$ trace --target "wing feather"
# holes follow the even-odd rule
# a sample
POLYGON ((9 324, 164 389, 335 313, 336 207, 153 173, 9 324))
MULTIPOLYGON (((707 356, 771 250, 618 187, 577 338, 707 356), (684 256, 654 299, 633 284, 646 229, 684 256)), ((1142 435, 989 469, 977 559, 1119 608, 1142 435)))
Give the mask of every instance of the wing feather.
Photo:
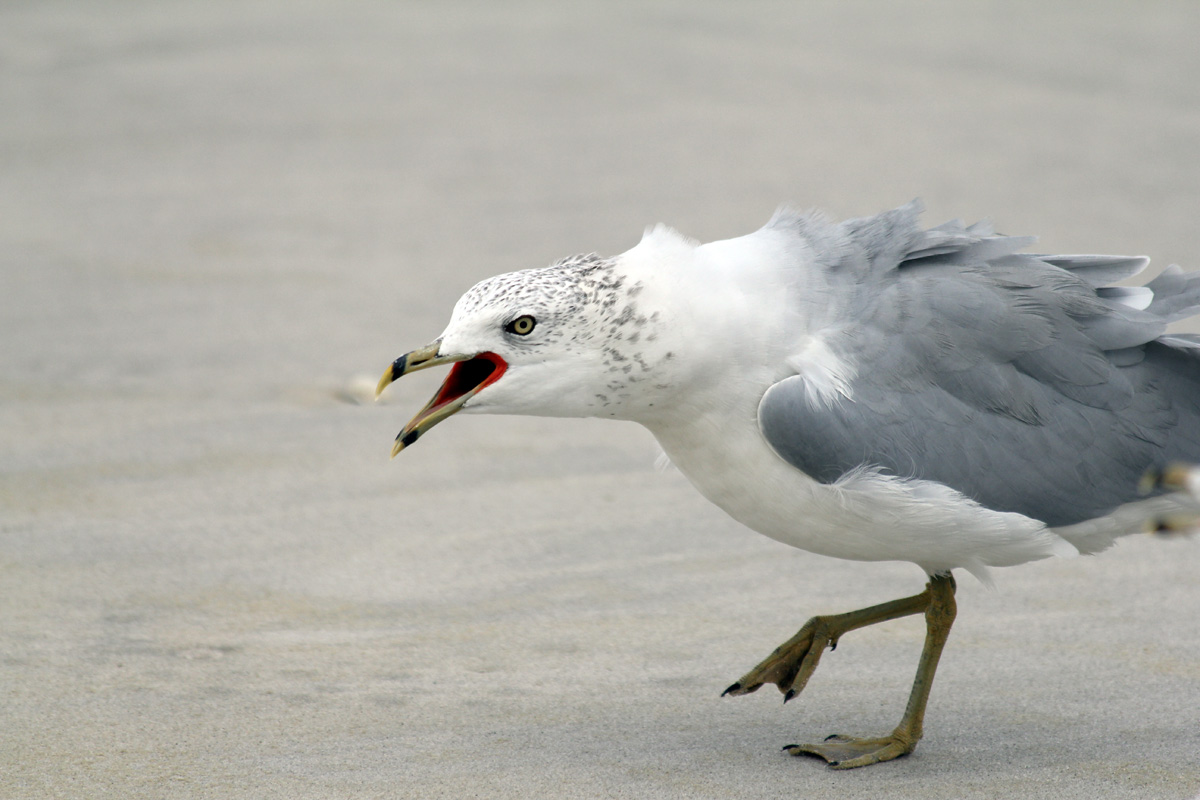
POLYGON ((1145 471, 1174 459, 1200 460, 1200 359, 1194 356, 1200 341, 1182 334, 1164 338, 1167 322, 1200 312, 1200 276, 1171 267, 1144 287, 1112 290, 1100 284, 1134 274, 1145 266, 1145 257, 1018 254, 1032 239, 994 235, 989 224, 966 227, 958 220, 923 232, 916 227, 916 203, 875 217, 822 228, 809 217, 795 232, 806 236, 842 307, 834 322, 818 333, 830 350, 853 367, 848 392, 831 403, 813 404, 802 374, 787 378, 770 387, 759 406, 759 422, 766 439, 783 458, 821 481, 832 482, 858 467, 881 468, 900 476, 939 481, 996 510, 1020 512, 1055 526, 1097 517, 1136 497, 1138 480, 1145 471))

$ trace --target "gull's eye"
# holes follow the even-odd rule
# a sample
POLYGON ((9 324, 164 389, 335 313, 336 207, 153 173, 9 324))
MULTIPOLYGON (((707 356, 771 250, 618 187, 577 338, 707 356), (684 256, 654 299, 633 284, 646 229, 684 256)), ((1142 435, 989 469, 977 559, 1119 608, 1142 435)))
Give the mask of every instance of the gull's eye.
POLYGON ((505 330, 511 333, 522 336, 530 334, 535 329, 536 321, 531 315, 522 315, 505 325, 505 330))

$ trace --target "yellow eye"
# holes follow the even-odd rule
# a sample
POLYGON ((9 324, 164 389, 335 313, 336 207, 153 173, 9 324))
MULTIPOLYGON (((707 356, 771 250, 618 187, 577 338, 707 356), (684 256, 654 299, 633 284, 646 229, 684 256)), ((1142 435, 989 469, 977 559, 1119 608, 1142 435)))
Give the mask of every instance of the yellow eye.
POLYGON ((504 330, 522 336, 527 335, 533 331, 537 321, 531 315, 522 315, 506 325, 504 330))

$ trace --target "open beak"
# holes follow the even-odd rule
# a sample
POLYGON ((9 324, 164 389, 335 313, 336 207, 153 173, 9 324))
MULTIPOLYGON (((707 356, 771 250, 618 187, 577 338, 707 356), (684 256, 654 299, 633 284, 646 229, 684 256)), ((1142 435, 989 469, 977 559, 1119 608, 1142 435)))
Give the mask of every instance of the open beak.
POLYGON ((499 355, 489 352, 474 354, 439 354, 441 339, 399 357, 384 373, 377 386, 376 393, 377 398, 391 383, 406 374, 430 367, 453 363, 451 371, 435 395, 407 424, 397 436, 391 454, 393 458, 402 450, 413 443, 430 428, 460 410, 466 402, 484 388, 499 379, 508 365, 499 355))

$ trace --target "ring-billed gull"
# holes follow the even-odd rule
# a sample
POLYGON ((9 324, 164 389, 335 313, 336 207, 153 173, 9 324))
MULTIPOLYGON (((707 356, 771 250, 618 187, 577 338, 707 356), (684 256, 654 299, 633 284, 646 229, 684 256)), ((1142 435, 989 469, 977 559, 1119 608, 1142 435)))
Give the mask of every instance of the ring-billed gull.
POLYGON ((877 216, 834 224, 818 215, 779 211, 763 229, 744 237, 700 245, 663 226, 649 230, 636 247, 614 258, 587 255, 482 281, 461 297, 441 338, 396 360, 380 380, 377 393, 406 373, 442 364, 454 365, 440 390, 398 435, 392 456, 456 411, 635 420, 653 433, 666 454, 703 495, 753 530, 799 548, 843 559, 912 561, 927 572, 929 585, 918 595, 844 614, 814 617, 792 638, 725 691, 738 696, 774 682, 788 701, 803 689, 823 653, 851 629, 922 612, 927 622, 926 641, 906 711, 892 734, 867 740, 841 736, 785 749, 849 769, 910 753, 918 741, 936 665, 955 615, 953 569, 962 568, 988 581, 988 570, 1058 555, 1093 554, 1145 526, 1191 524, 1198 510, 1197 472, 1171 464, 1200 461, 1200 336, 1166 334, 1168 323, 1200 312, 1200 276, 1171 267, 1143 287, 1110 286, 1146 267, 1145 257, 1019 254, 1033 239, 996 235, 989 225, 952 222, 923 231, 916 202, 877 216))

